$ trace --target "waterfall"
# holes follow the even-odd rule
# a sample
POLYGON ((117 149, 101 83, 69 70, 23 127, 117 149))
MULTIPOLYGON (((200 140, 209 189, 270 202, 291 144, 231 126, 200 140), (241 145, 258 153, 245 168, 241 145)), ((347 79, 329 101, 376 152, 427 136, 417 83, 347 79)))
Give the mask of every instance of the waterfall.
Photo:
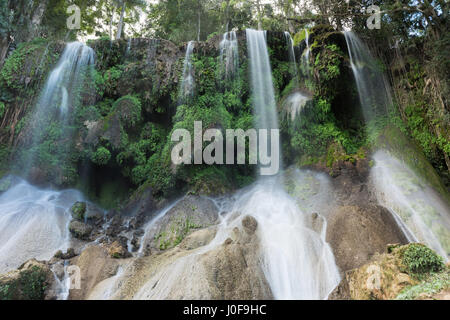
POLYGON ((79 42, 72 42, 67 45, 58 63, 49 76, 43 89, 31 119, 31 137, 32 141, 31 152, 28 153, 26 159, 27 163, 26 167, 31 168, 35 161, 36 153, 34 149, 39 146, 50 127, 53 121, 57 121, 58 125, 64 126, 60 134, 70 140, 70 133, 64 127, 71 123, 71 110, 77 106, 81 99, 81 95, 86 94, 85 80, 92 75, 94 63, 94 53, 93 49, 79 42))
POLYGON ((301 211, 296 202, 284 191, 281 180, 277 178, 260 179, 253 188, 241 195, 235 205, 235 211, 241 212, 243 216, 252 215, 258 222, 258 230, 263 258, 262 267, 275 299, 325 299, 339 282, 340 278, 331 248, 325 241, 326 224, 322 225, 322 235, 316 232, 307 226, 305 213, 301 211))
POLYGON ((394 216, 407 236, 409 241, 414 242, 419 241, 425 243, 448 261, 450 256, 450 209, 446 203, 440 199, 434 190, 422 183, 420 178, 410 169, 399 161, 384 151, 380 150, 373 157, 376 164, 372 170, 371 174, 375 184, 378 201, 393 212, 394 216))
POLYGON ((289 57, 290 62, 293 64, 294 68, 294 76, 297 82, 298 80, 298 74, 296 57, 295 55, 294 42, 289 32, 285 31, 284 33, 287 45, 289 57))
POLYGON ((228 79, 234 77, 238 74, 239 64, 239 57, 237 36, 235 31, 231 31, 225 33, 221 42, 220 43, 220 60, 223 72, 221 73, 225 74, 225 79, 228 79))
MULTIPOLYGON (((339 274, 330 247, 320 235, 306 226, 305 215, 298 207, 293 199, 284 191, 282 179, 278 178, 267 179, 261 178, 251 193, 243 197, 239 206, 241 212, 249 214, 255 217, 259 224, 259 234, 262 246, 263 268, 275 299, 324 299, 339 281, 339 274)), ((250 63, 251 90, 257 127, 261 129, 274 129, 278 128, 277 114, 270 63, 266 41, 266 31, 247 30, 247 40, 250 63)))
MULTIPOLYGON (((79 42, 72 42, 67 45, 57 65, 50 75, 46 83, 35 111, 34 118, 40 118, 44 117, 50 112, 49 108, 61 109, 60 116, 63 121, 67 119, 69 92, 72 100, 76 98, 77 90, 80 90, 84 76, 83 72, 89 69, 94 63, 94 53, 93 49, 79 42), (66 111, 61 107, 67 107, 66 111)), ((72 107, 77 101, 71 101, 72 107)))
POLYGON ((302 63, 302 67, 307 78, 310 78, 311 74, 310 58, 311 46, 310 48, 309 38, 309 34, 308 29, 304 29, 305 34, 305 38, 306 48, 303 54, 301 59, 302 63))
POLYGON ((182 79, 180 87, 180 99, 185 99, 192 96, 194 94, 195 84, 195 79, 194 70, 192 62, 192 57, 195 41, 190 41, 187 45, 185 57, 184 61, 184 65, 182 79))
POLYGON ((22 180, 18 180, 16 184, 0 196, 0 274, 16 268, 29 259, 34 258, 41 260, 48 260, 59 250, 65 250, 69 247, 70 235, 68 229, 68 225, 71 219, 70 208, 73 203, 82 200, 82 196, 79 192, 74 190, 56 191, 40 189, 33 186, 22 180))
POLYGON ((250 70, 252 99, 257 129, 278 129, 278 121, 274 91, 272 80, 272 75, 266 40, 266 32, 257 30, 247 29, 246 31, 250 70))
MULTIPOLYGON (((420 178, 405 164, 396 159, 383 150, 378 150, 373 157, 376 165, 371 171, 376 191, 378 202, 389 209, 408 240, 412 242, 419 241, 424 242, 447 260, 450 253, 450 210, 447 204, 442 201, 435 191, 421 182, 422 178, 420 178)), ((386 115, 392 103, 389 85, 386 78, 377 65, 367 46, 352 32, 346 32, 345 36, 350 55, 351 65, 355 79, 363 112, 366 122, 370 121, 377 115, 386 115)))
POLYGON ((368 47, 352 32, 345 32, 345 38, 347 43, 351 65, 358 91, 361 106, 366 122, 371 120, 378 115, 387 115, 392 103, 392 98, 390 92, 390 87, 381 69, 381 67, 370 53, 368 47))
POLYGON ((291 121, 294 121, 306 105, 307 101, 311 100, 310 99, 309 97, 298 91, 296 91, 288 96, 285 101, 284 104, 286 114, 290 116, 291 121))

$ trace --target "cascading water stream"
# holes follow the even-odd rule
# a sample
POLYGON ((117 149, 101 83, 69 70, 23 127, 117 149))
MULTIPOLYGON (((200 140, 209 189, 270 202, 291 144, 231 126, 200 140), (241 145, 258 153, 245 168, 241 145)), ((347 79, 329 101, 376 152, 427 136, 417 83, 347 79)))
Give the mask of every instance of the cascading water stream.
MULTIPOLYGON (((260 178, 260 186, 257 190, 247 201, 241 210, 255 217, 260 227, 259 234, 262 244, 263 268, 275 299, 324 299, 339 281, 339 274, 335 264, 334 257, 327 243, 314 231, 306 227, 304 215, 289 196, 285 192, 281 178, 275 179, 260 178)), ((246 30, 250 64, 250 70, 252 95, 257 129, 278 129, 278 122, 270 63, 266 41, 266 31, 246 30)))
POLYGON ((306 48, 303 54, 302 55, 301 60, 303 71, 306 76, 306 78, 310 78, 311 76, 310 56, 311 49, 309 41, 309 34, 308 29, 304 29, 305 34, 305 38, 306 48))
POLYGON ((294 77, 297 82, 298 80, 298 73, 297 64, 294 46, 294 42, 289 32, 285 31, 284 33, 287 45, 289 57, 290 62, 293 64, 294 70, 294 77))
POLYGON ((94 53, 93 49, 80 42, 72 42, 67 45, 57 65, 50 74, 47 80, 38 102, 33 113, 31 121, 32 135, 32 142, 31 151, 26 155, 27 159, 27 168, 31 168, 37 159, 35 150, 41 142, 52 121, 57 121, 63 128, 62 136, 70 140, 70 133, 65 129, 70 121, 72 108, 76 106, 84 89, 83 85, 86 78, 92 76, 94 61, 94 53))
POLYGON ((306 104, 310 99, 309 97, 302 93, 297 91, 289 95, 284 103, 285 110, 287 115, 290 116, 291 121, 294 121, 296 118, 301 112, 306 105, 306 104))
POLYGON ((195 78, 193 66, 192 61, 192 56, 194 48, 195 42, 190 40, 187 45, 185 57, 184 61, 184 65, 182 78, 180 86, 180 99, 186 99, 194 94, 195 84, 195 78))
MULTIPOLYGON (((448 260, 450 253, 450 208, 432 188, 421 182, 422 178, 418 177, 411 169, 384 150, 378 150, 373 157, 376 164, 371 173, 373 178, 379 203, 386 207, 392 212, 395 219, 409 241, 422 241, 448 260)), ((344 32, 349 52, 353 72, 358 90, 361 105, 366 122, 371 121, 377 115, 386 116, 392 103, 390 88, 386 78, 377 65, 367 46, 352 32, 344 32)))
POLYGON ((69 210, 72 204, 83 199, 81 193, 75 190, 57 191, 39 189, 22 180, 18 180, 16 184, 0 196, 0 274, 16 268, 26 261, 32 258, 43 260, 48 260, 59 250, 65 250, 69 247, 70 236, 68 227, 71 217, 69 210))
POLYGON ((237 76, 239 67, 239 57, 237 36, 235 31, 231 31, 225 33, 222 40, 220 44, 220 57, 221 65, 223 69, 223 74, 225 75, 225 79, 229 79, 237 76))
POLYGON ((447 204, 441 200, 437 193, 424 183, 421 183, 421 179, 410 169, 399 161, 384 151, 380 150, 373 157, 376 164, 371 173, 376 187, 378 201, 394 213, 409 240, 414 242, 419 241, 425 243, 448 261, 450 257, 450 210, 447 204))
POLYGON ((344 32, 349 52, 351 66, 357 87, 360 101, 365 121, 368 122, 378 115, 387 115, 392 105, 392 99, 390 91, 390 87, 385 76, 374 58, 370 53, 369 48, 352 32, 344 32))

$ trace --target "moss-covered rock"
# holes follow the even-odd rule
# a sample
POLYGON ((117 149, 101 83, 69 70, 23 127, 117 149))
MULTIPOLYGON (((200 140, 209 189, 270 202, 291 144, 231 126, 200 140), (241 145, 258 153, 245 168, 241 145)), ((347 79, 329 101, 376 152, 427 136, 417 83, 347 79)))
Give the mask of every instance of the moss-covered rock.
POLYGON ((53 275, 48 265, 33 259, 26 262, 16 270, 10 272, 6 274, 0 275, 0 300, 43 300, 46 295, 46 290, 49 288, 53 281, 53 275))
POLYGON ((402 246, 400 245, 389 245, 387 253, 377 255, 368 263, 359 268, 346 272, 344 278, 339 285, 330 296, 331 299, 382 300, 400 298, 412 299, 420 297, 421 293, 420 290, 426 293, 437 292, 448 289, 449 284, 448 277, 449 270, 442 263, 435 252, 421 244, 413 243, 402 246), (436 286, 433 291, 430 287, 434 283, 436 286), (425 266, 427 267, 417 269, 416 266, 425 266))
POLYGON ((84 221, 86 216, 86 209, 87 207, 86 202, 82 202, 78 201, 74 203, 70 210, 71 210, 72 217, 76 220, 80 221, 84 221))

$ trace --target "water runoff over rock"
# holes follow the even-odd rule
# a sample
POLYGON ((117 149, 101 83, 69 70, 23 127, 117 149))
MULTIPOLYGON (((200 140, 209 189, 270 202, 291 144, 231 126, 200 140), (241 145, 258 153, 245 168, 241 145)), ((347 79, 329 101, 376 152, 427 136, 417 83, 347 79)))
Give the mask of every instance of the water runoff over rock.
MULTIPOLYGON (((175 258, 164 263, 151 277, 146 279, 144 284, 135 288, 136 292, 129 297, 135 299, 209 299, 211 295, 208 279, 210 272, 204 262, 221 251, 225 240, 233 236, 234 230, 241 226, 243 218, 248 215, 254 217, 258 224, 257 232, 259 267, 270 288, 272 296, 276 299, 325 299, 339 282, 340 276, 330 247, 325 241, 326 221, 317 232, 308 223, 309 216, 302 211, 296 201, 284 190, 283 177, 279 176, 259 179, 255 184, 236 193, 231 197, 221 201, 219 209, 220 214, 215 236, 210 243, 187 254, 183 254, 178 251, 174 252, 175 258)), ((251 85, 258 128, 278 128, 274 92, 265 32, 253 30, 246 30, 250 63, 251 85)), ((100 286, 92 297, 115 299, 121 297, 121 284, 127 277, 115 277, 100 286)), ((174 204, 161 211, 147 226, 146 232, 141 242, 145 247, 146 237, 152 237, 152 230, 157 223, 174 204)), ((295 177, 305 176, 300 174, 295 177)))
POLYGON ((59 250, 66 250, 71 242, 68 227, 71 217, 69 210, 71 205, 77 201, 81 201, 83 197, 80 192, 74 190, 56 191, 36 188, 23 180, 11 177, 13 185, 4 193, 0 197, 0 274, 16 268, 26 261, 32 258, 43 260, 48 260, 59 250))
POLYGON ((192 55, 194 50, 195 42, 191 41, 187 44, 185 56, 184 63, 182 78, 180 86, 180 99, 183 100, 190 97, 194 94, 195 86, 195 79, 194 70, 192 62, 192 55))
POLYGON ((239 57, 237 36, 235 31, 232 31, 224 33, 222 41, 220 43, 220 58, 222 69, 222 73, 225 77, 225 79, 229 79, 237 76, 239 67, 239 57))
MULTIPOLYGON (((0 196, 0 273, 16 268, 31 257, 44 260, 50 259, 57 250, 66 250, 69 243, 70 236, 68 230, 68 224, 71 220, 69 209, 74 202, 82 199, 81 193, 75 190, 57 191, 38 188, 16 177, 7 177, 12 186, 0 196)), ((37 159, 33 149, 37 147, 51 122, 56 121, 61 124, 64 129, 69 122, 71 110, 77 104, 85 78, 89 73, 94 63, 94 50, 79 42, 74 42, 67 45, 57 65, 50 74, 42 92, 33 114, 31 131, 32 141, 31 151, 28 155, 28 168, 30 168, 37 159)))
POLYGON ((49 76, 33 113, 31 123, 32 133, 31 131, 32 141, 31 151, 28 155, 28 168, 32 167, 36 155, 33 151, 41 142, 42 138, 46 133, 49 128, 52 121, 57 121, 64 128, 62 134, 70 141, 70 132, 66 130, 70 120, 71 111, 77 104, 80 100, 81 94, 85 94, 83 86, 85 82, 92 74, 95 59, 93 49, 80 42, 72 42, 67 45, 57 65, 52 71, 49 76))
MULTIPOLYGON (((425 243, 448 260, 450 253, 450 209, 448 203, 439 196, 436 191, 427 185, 426 177, 420 177, 410 168, 386 150, 380 150, 374 154, 375 165, 372 169, 372 176, 376 188, 378 200, 381 204, 390 209, 407 238, 412 242, 420 241, 425 243)), ((372 120, 375 115, 386 115, 392 103, 390 88, 386 78, 377 65, 367 46, 352 32, 346 32, 345 36, 349 51, 353 73, 356 81, 362 109, 366 122, 372 120)))

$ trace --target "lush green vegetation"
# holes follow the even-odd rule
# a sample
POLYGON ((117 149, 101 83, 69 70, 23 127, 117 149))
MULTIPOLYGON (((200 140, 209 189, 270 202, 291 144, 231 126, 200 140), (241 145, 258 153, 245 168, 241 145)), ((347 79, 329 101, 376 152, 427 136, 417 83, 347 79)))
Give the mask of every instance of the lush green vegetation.
MULTIPOLYGON (((50 69, 55 63, 63 48, 62 44, 54 40, 62 38, 67 16, 68 1, 54 0, 44 1, 38 29, 34 30, 20 16, 36 12, 36 6, 24 13, 21 8, 28 1, 24 0, 16 5, 9 2, 0 6, 0 37, 16 36, 17 43, 0 70, 0 119, 4 119, 0 132, 2 162, 0 170, 5 171, 12 154, 18 173, 33 161, 39 174, 58 185, 80 186, 80 172, 88 171, 124 182, 129 192, 151 186, 155 195, 164 196, 183 190, 209 194, 220 193, 246 185, 254 179, 254 166, 173 166, 170 161, 171 133, 178 128, 185 128, 192 132, 194 121, 203 121, 204 128, 241 128, 245 130, 253 126, 252 100, 248 84, 248 62, 244 39, 239 39, 239 69, 235 77, 225 77, 216 45, 226 30, 262 27, 269 30, 268 43, 282 132, 284 164, 314 165, 319 163, 331 169, 338 160, 355 162, 366 157, 373 146, 379 146, 379 135, 388 135, 386 128, 398 128, 402 133, 418 142, 426 157, 444 178, 448 173, 449 142, 448 113, 438 105, 440 100, 445 107, 446 73, 437 66, 449 42, 444 32, 446 12, 441 0, 431 4, 419 1, 427 10, 418 11, 416 4, 410 2, 400 9, 395 1, 375 1, 386 13, 380 30, 367 30, 365 22, 367 16, 355 14, 371 2, 351 3, 345 11, 339 1, 313 0, 308 7, 297 1, 273 1, 270 5, 248 0, 215 1, 187 1, 167 0, 146 4, 141 1, 95 1, 85 0, 73 1, 82 9, 83 21, 82 28, 63 35, 72 38, 94 34, 98 39, 88 41, 96 54, 96 65, 93 73, 83 74, 86 84, 74 89, 73 118, 66 124, 55 118, 42 120, 42 129, 30 142, 31 112, 50 69), (389 114, 379 114, 368 123, 364 123, 348 56, 345 40, 339 31, 344 23, 350 25, 364 37, 369 35, 380 58, 374 65, 391 74, 394 84, 398 81, 406 85, 413 100, 401 99, 401 86, 394 86, 398 100, 389 114), (176 45, 191 39, 208 41, 197 45, 192 58, 196 85, 194 95, 188 99, 180 99, 178 83, 182 73, 183 57, 176 45), (392 58, 384 48, 386 35, 395 35, 405 43, 417 47, 406 55, 406 72, 397 72, 396 65, 389 69, 384 61, 392 58), (285 100, 298 90, 312 97, 294 120, 283 114, 285 100), (294 70, 284 36, 280 31, 286 30, 294 35, 299 70, 294 70), (309 28, 310 70, 306 70, 300 61, 306 45, 305 26, 309 28), (149 36, 171 40, 176 46, 160 40, 137 41, 110 39, 149 36), (38 36, 33 40, 19 31, 20 27, 38 36), (427 45, 428 39, 435 39, 437 45, 433 47, 427 45), (430 68, 424 66, 426 61, 430 62, 430 68), (420 48, 427 53, 421 56, 420 48), (145 21, 138 17, 145 14, 145 21)), ((86 193, 108 198, 106 191, 92 181, 86 193)), ((442 192, 443 188, 432 175, 431 184, 442 192)), ((419 170, 428 174, 428 167, 419 170)))

